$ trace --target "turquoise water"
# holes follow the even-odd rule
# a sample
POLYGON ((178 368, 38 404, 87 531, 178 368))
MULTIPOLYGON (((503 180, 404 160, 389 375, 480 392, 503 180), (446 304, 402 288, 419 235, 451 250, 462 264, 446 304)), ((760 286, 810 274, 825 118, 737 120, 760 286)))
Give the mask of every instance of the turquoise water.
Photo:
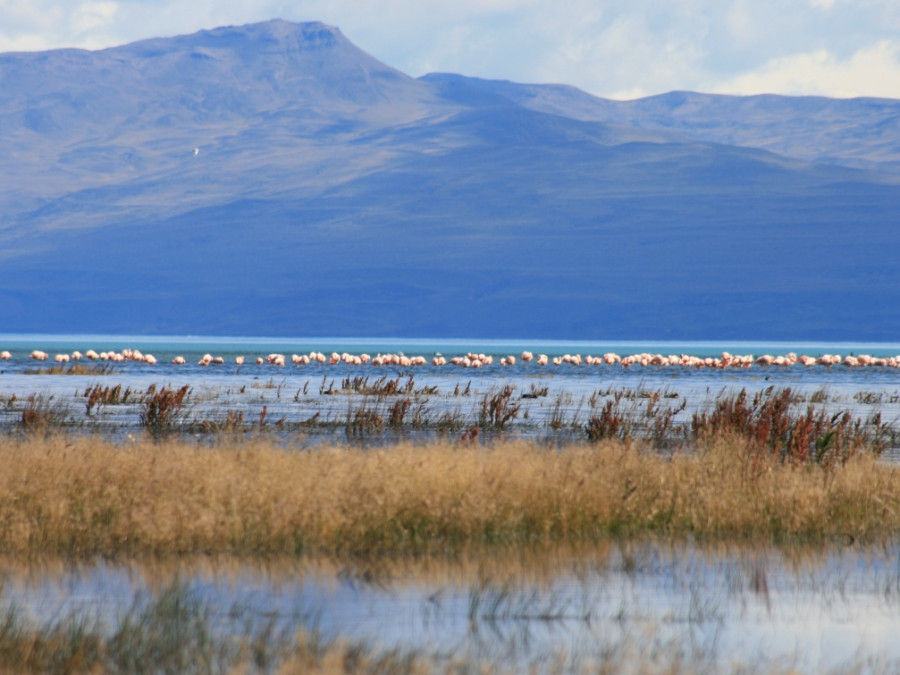
POLYGON ((724 351, 739 354, 785 354, 789 352, 804 353, 815 356, 827 353, 854 354, 866 353, 880 357, 900 355, 900 342, 884 343, 799 341, 795 342, 713 341, 676 342, 656 341, 570 341, 527 339, 468 340, 464 339, 368 337, 358 338, 322 337, 318 338, 179 336, 0 334, 0 349, 27 355, 33 348, 47 351, 102 350, 133 348, 165 354, 180 353, 200 354, 212 350, 226 354, 287 352, 305 353, 313 350, 327 352, 403 352, 408 355, 461 354, 471 351, 497 355, 518 354, 525 350, 552 356, 573 353, 601 355, 606 352, 625 354, 646 352, 669 354, 688 354, 703 357, 720 355, 724 351))

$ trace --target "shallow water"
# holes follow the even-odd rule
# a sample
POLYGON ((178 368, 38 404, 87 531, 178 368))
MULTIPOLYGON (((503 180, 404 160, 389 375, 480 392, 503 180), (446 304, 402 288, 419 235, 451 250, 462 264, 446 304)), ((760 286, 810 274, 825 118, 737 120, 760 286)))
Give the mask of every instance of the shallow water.
MULTIPOLYGON (((111 627, 141 592, 151 594, 179 579, 210 608, 217 631, 236 631, 249 619, 316 628, 327 637, 347 637, 379 648, 461 655, 518 669, 526 665, 547 665, 559 656, 570 667, 612 660, 625 665, 676 656, 699 669, 730 671, 733 664, 766 664, 809 672, 874 664, 885 673, 900 667, 900 643, 893 638, 900 623, 900 550, 896 545, 876 550, 837 547, 824 551, 675 548, 647 544, 555 555, 551 560, 395 561, 372 570, 312 561, 193 561, 164 566, 98 561, 92 564, 4 565, 0 603, 21 605, 35 621, 53 620, 73 612, 90 612, 111 627)), ((307 340, 82 336, 0 336, 0 350, 9 349, 15 358, 0 364, 0 428, 14 429, 29 395, 65 409, 66 424, 73 430, 102 431, 123 439, 138 431, 140 407, 135 401, 86 414, 84 390, 98 384, 144 391, 152 385, 192 388, 187 420, 221 419, 227 411, 240 411, 249 425, 265 410, 269 425, 281 418, 296 424, 317 414, 332 427, 288 431, 292 443, 312 444, 328 439, 349 440, 346 429, 349 411, 378 403, 360 394, 319 392, 350 377, 414 380, 414 389, 437 388, 418 399, 434 417, 449 412, 465 427, 476 423, 483 398, 511 385, 521 410, 507 432, 542 438, 581 438, 594 393, 600 403, 622 389, 636 392, 629 405, 647 406, 641 392, 660 393, 655 405, 686 408, 675 417, 685 423, 724 392, 790 387, 800 398, 799 404, 851 411, 862 420, 877 413, 896 430, 900 425, 900 370, 888 368, 754 367, 745 371, 662 367, 498 365, 499 356, 526 350, 550 355, 655 352, 715 356, 721 353, 868 353, 878 357, 900 354, 900 345, 811 344, 494 342, 386 340, 307 340), (494 354, 495 364, 474 370, 450 366, 409 368, 338 365, 234 366, 234 357, 312 352, 397 352, 431 358, 437 351, 448 357, 472 351, 494 354), (106 374, 42 375, 33 372, 50 367, 27 359, 30 351, 119 350, 128 347, 155 354, 159 364, 115 363, 106 374), (202 367, 196 363, 206 351, 225 358, 226 365, 202 367), (546 397, 520 398, 534 388, 548 387, 546 397), (185 367, 168 363, 177 353, 187 358, 185 367), (552 429, 552 420, 562 417, 563 429, 552 429)), ((367 442, 391 442, 397 439, 386 430, 365 438, 367 442)))
POLYGON ((746 389, 751 394, 769 387, 793 389, 799 410, 812 403, 830 413, 847 410, 864 421, 880 413, 883 423, 900 430, 900 369, 887 367, 759 366, 723 369, 670 366, 572 365, 540 366, 533 362, 506 367, 498 363, 505 354, 520 355, 524 349, 550 356, 600 354, 611 350, 624 355, 644 352, 716 356, 725 351, 737 354, 868 354, 885 357, 900 354, 900 344, 766 343, 624 343, 354 339, 289 339, 119 336, 42 336, 0 335, 0 349, 12 351, 13 360, 0 362, 0 428, 14 429, 30 396, 37 396, 41 404, 58 412, 65 425, 76 431, 104 431, 125 439, 140 426, 139 395, 152 386, 191 387, 190 404, 181 421, 185 424, 223 421, 229 412, 240 415, 245 429, 266 424, 270 433, 281 419, 292 442, 309 445, 324 441, 390 443, 402 438, 433 438, 437 419, 446 417, 452 437, 478 424, 485 396, 491 397, 507 386, 514 388, 510 402, 521 407, 504 432, 557 442, 584 439, 583 426, 591 414, 619 391, 631 392, 630 411, 637 416, 652 397, 656 408, 678 410, 673 419, 676 424, 688 424, 693 413, 708 410, 718 396, 746 389), (367 378, 370 384, 383 377, 412 387, 410 420, 417 410, 426 424, 367 431, 362 438, 348 436, 348 420, 360 409, 387 419, 391 403, 408 394, 381 399, 340 389, 344 379, 367 378), (32 361, 27 355, 35 348, 52 354, 91 350, 122 350, 128 347, 156 355, 157 365, 136 362, 100 363, 81 360, 77 365, 102 370, 88 374, 44 374, 57 363, 32 361), (290 354, 311 352, 396 353, 426 357, 429 365, 409 367, 336 364, 291 365, 290 354), (133 390, 131 401, 86 412, 86 390, 95 385, 133 390), (450 358, 472 351, 494 355, 494 363, 477 369, 430 365, 435 353, 450 358), (289 359, 285 367, 255 364, 256 357, 284 353, 289 359), (224 358, 223 365, 202 366, 197 363, 206 352, 224 358), (188 362, 178 367, 169 361, 182 354, 188 362), (247 363, 238 367, 233 361, 237 355, 246 355, 247 363), (546 388, 546 394, 533 398, 522 397, 546 388), (306 427, 300 423, 313 419, 316 423, 306 427))
POLYGON ((191 561, 168 565, 115 564, 53 565, 23 569, 7 565, 0 602, 26 608, 30 620, 41 623, 80 613, 101 617, 111 631, 139 594, 152 594, 179 579, 209 610, 210 620, 218 633, 240 632, 248 621, 276 621, 278 628, 293 631, 301 627, 317 631, 327 640, 346 638, 374 648, 456 656, 516 669, 560 659, 573 669, 608 661, 628 669, 651 658, 663 663, 674 656, 705 671, 731 671, 735 665, 792 667, 806 673, 870 663, 886 673, 900 664, 900 645, 895 638, 900 619, 900 551, 897 547, 875 550, 836 548, 827 550, 713 549, 636 544, 504 560, 426 561, 400 560, 374 567, 343 567, 315 561, 191 561))

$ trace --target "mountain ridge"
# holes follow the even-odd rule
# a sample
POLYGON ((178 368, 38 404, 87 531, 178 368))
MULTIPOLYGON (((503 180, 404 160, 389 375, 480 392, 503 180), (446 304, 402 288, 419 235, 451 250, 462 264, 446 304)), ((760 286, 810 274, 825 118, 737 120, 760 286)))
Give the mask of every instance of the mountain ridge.
POLYGON ((900 327, 900 271, 887 243, 895 239, 900 186, 892 112, 900 102, 730 98, 678 92, 627 103, 600 99, 565 85, 526 85, 439 74, 410 78, 357 48, 338 29, 318 22, 295 24, 279 20, 140 42, 93 52, 0 54, 0 265, 0 326, 5 331, 295 335, 691 339, 895 339, 900 327), (811 123, 794 133, 804 114, 811 123))
POLYGON ((791 96, 768 94, 741 96, 680 91, 672 91, 629 101, 617 101, 596 97, 568 85, 531 85, 495 80, 486 80, 453 74, 431 73, 420 78, 435 83, 453 83, 500 97, 536 110, 558 114, 562 111, 576 119, 631 125, 643 130, 675 133, 697 141, 713 142, 768 150, 807 161, 818 161, 856 168, 874 168, 900 175, 900 101, 886 98, 865 97, 838 99, 816 96, 791 96), (783 115, 767 126, 764 120, 749 128, 735 130, 729 123, 741 108, 751 108, 764 103, 772 116, 773 109, 783 115), (822 139, 823 125, 834 117, 845 124, 838 138, 822 139), (811 139, 832 144, 824 151, 811 146, 811 139), (861 137, 852 135, 854 126, 865 132, 861 137), (781 126, 776 136, 774 126, 781 126))

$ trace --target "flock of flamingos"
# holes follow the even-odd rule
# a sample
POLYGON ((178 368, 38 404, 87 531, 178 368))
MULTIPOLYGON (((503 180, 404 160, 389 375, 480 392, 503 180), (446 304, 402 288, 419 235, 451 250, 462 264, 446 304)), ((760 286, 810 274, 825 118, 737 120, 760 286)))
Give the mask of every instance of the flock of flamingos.
MULTIPOLYGON (((601 356, 564 355, 555 357, 524 351, 519 356, 509 355, 497 359, 500 366, 513 366, 518 362, 533 362, 540 366, 584 365, 657 366, 676 366, 698 368, 749 368, 755 365, 762 366, 791 367, 797 364, 808 367, 814 366, 879 367, 900 368, 900 355, 889 357, 875 357, 867 354, 851 355, 823 354, 816 357, 791 353, 784 355, 733 355, 725 351, 718 357, 701 357, 686 355, 668 355, 645 353, 623 356, 613 353, 606 353, 601 356)), ((384 366, 396 365, 407 367, 427 365, 428 361, 424 356, 408 356, 396 353, 378 354, 373 357, 368 354, 333 353, 328 356, 321 352, 313 351, 307 354, 293 354, 289 359, 284 355, 275 353, 254 358, 257 365, 285 366, 289 362, 296 366, 314 363, 384 366)), ((112 351, 97 352, 90 349, 84 352, 60 353, 53 355, 53 361, 61 364, 81 360, 121 362, 128 361, 156 364, 159 360, 151 354, 145 354, 137 349, 124 349, 120 352, 112 351)), ((467 368, 477 368, 494 364, 494 356, 470 352, 464 355, 448 358, 436 354, 430 361, 433 366, 454 365, 467 368)), ((224 357, 206 354, 197 363, 201 366, 226 364, 224 357)), ((33 350, 28 357, 38 361, 50 359, 50 354, 40 350, 33 350)), ((187 360, 179 354, 170 363, 177 365, 187 364, 187 360)), ((1 351, 0 360, 11 360, 14 356, 8 351, 1 351)), ((242 355, 233 359, 236 365, 243 365, 247 359, 242 355)))

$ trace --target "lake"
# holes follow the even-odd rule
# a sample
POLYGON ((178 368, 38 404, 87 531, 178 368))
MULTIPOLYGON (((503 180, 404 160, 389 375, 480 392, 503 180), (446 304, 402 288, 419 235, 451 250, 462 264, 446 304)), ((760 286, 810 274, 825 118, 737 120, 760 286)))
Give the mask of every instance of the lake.
POLYGON ((519 671, 532 667, 543 673, 556 663, 562 672, 583 672, 599 665, 633 671, 639 664, 657 671, 679 663, 684 671, 729 672, 742 666, 752 672, 895 671, 900 664, 900 645, 895 638, 900 619, 900 552, 896 546, 874 550, 838 546, 830 549, 672 546, 638 543, 483 559, 363 561, 344 563, 303 559, 246 561, 202 558, 171 563, 149 562, 5 565, 0 610, 15 605, 24 609, 29 620, 39 624, 75 617, 95 620, 108 631, 115 630, 125 615, 175 586, 181 589, 184 604, 196 603, 213 634, 236 636, 266 625, 273 635, 308 631, 325 646, 343 640, 373 651, 395 651, 426 655, 438 665, 463 660, 519 671))
POLYGON ((671 409, 675 426, 689 424, 692 414, 709 409, 720 396, 746 389, 750 394, 772 388, 793 390, 799 409, 812 403, 829 413, 848 410, 864 422, 878 415, 884 424, 896 429, 900 419, 900 368, 881 366, 849 367, 753 365, 748 368, 641 365, 552 363, 567 354, 584 358, 612 352, 624 356, 644 353, 715 358, 726 352, 737 355, 868 355, 887 358, 900 356, 900 344, 800 343, 717 343, 407 340, 380 338, 351 339, 219 338, 205 337, 0 335, 0 351, 9 350, 11 358, 0 365, 0 428, 15 428, 30 397, 35 397, 72 431, 112 433, 124 438, 139 427, 141 394, 150 387, 191 388, 188 407, 183 411, 183 426, 199 433, 205 428, 219 428, 225 420, 238 420, 243 427, 280 422, 291 441, 305 445, 327 442, 391 443, 401 437, 435 438, 437 429, 452 437, 483 422, 484 401, 511 387, 508 403, 519 407, 503 432, 553 441, 581 440, 586 419, 607 401, 624 392, 632 404, 627 414, 642 415, 651 400, 658 411, 671 409), (293 364, 290 357, 314 353, 362 355, 396 354, 424 357, 425 365, 327 363, 293 364), (54 355, 89 351, 118 353, 133 349, 154 356, 157 362, 81 360, 55 363, 54 355), (347 433, 353 418, 389 420, 393 404, 401 397, 411 398, 401 425, 372 426, 359 436, 347 433), (132 391, 132 399, 86 410, 89 388, 118 386, 132 391), (477 368, 454 365, 431 365, 437 355, 449 360, 471 352, 494 357, 477 368), (525 350, 548 356, 548 365, 520 359, 525 350), (275 354, 285 355, 285 366, 255 362, 275 354), (379 386, 395 381, 393 396, 378 396, 379 386), (46 351, 49 360, 39 362, 28 357, 33 350, 46 351), (199 365, 205 354, 221 358, 222 364, 199 365), (517 357, 515 365, 500 365, 507 354, 517 357), (183 366, 170 363, 178 355, 185 359, 183 366), (243 366, 234 362, 243 355, 243 366))
MULTIPOLYGON (((556 663, 573 672, 600 663, 628 668, 675 658, 688 670, 730 671, 737 663, 767 669, 890 671, 900 664, 900 647, 894 637, 900 621, 900 550, 895 542, 873 550, 839 541, 821 550, 612 543, 582 550, 470 560, 396 560, 371 563, 301 559, 283 560, 197 559, 162 564, 133 561, 53 562, 3 565, 2 606, 17 606, 37 623, 86 612, 111 631, 124 613, 174 584, 203 606, 214 630, 225 635, 273 620, 283 631, 313 630, 325 640, 349 639, 377 650, 406 650, 435 655, 438 664, 459 656, 516 670, 531 666, 543 671, 556 663)), ((388 445, 399 438, 457 438, 482 421, 484 403, 510 386, 509 404, 520 408, 502 429, 482 433, 482 443, 497 435, 519 435, 549 442, 583 441, 585 420, 602 404, 624 394, 623 403, 638 417, 651 406, 671 410, 678 425, 730 392, 791 388, 798 409, 848 410, 866 424, 876 416, 895 432, 900 426, 900 368, 753 364, 750 368, 552 363, 564 355, 685 354, 712 359, 726 352, 742 355, 829 354, 889 357, 900 354, 900 344, 590 342, 245 338, 0 335, 0 351, 10 350, 12 359, 0 362, 0 428, 15 432, 30 399, 58 412, 61 427, 76 433, 104 433, 126 442, 141 430, 141 397, 150 387, 191 388, 182 431, 202 442, 210 435, 205 426, 239 414, 245 430, 277 433, 288 445, 306 448, 329 442, 388 445), (291 355, 311 352, 424 356, 427 365, 292 364, 291 355), (56 364, 54 354, 135 349, 155 355, 157 363, 78 360, 56 364), (394 402, 411 399, 404 427, 375 426, 355 435, 352 421, 360 410, 387 420, 394 402), (134 390, 132 400, 87 408, 87 390, 100 386, 134 390), (472 352, 495 357, 478 368, 431 364, 436 355, 449 359, 472 352), (520 360, 525 350, 550 357, 546 366, 520 360), (255 362, 277 353, 288 357, 284 366, 255 362), (199 365, 206 353, 222 357, 223 364, 199 365), (41 363, 28 357, 35 348, 51 355, 41 363), (385 396, 369 392, 394 382, 397 388, 385 396), (499 365, 507 354, 518 357, 514 366, 499 365), (415 411, 430 424, 413 425, 415 411), (183 355, 184 366, 170 363, 183 355)), ((884 454, 890 462, 898 459, 896 444, 884 454)))

